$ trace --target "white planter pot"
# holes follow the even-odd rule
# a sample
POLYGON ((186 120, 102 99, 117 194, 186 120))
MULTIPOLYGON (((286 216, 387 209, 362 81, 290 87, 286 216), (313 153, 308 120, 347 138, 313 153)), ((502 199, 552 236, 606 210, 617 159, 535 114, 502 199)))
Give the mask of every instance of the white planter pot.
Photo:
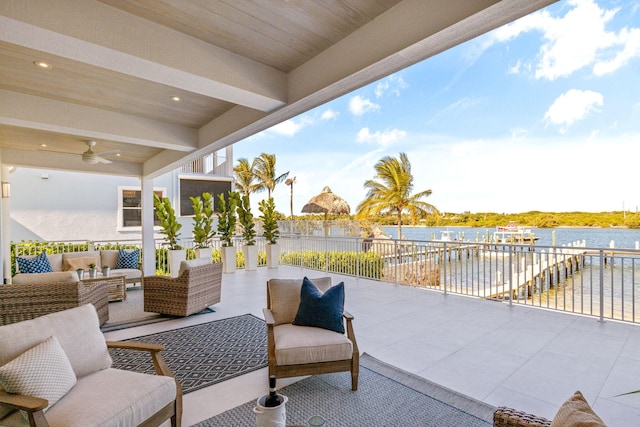
POLYGON ((258 257, 258 250, 257 245, 244 245, 242 249, 244 257, 245 265, 245 270, 249 271, 253 271, 257 269, 258 257))
POLYGON ((177 250, 168 250, 168 264, 169 270, 171 277, 177 277, 179 270, 181 261, 186 260, 186 251, 183 249, 179 249, 177 250))
POLYGON ((234 273, 236 268, 236 248, 233 246, 224 246, 220 248, 223 265, 223 273, 234 273))
POLYGON ((196 249, 196 253, 198 258, 203 258, 207 259, 211 261, 212 259, 212 248, 199 248, 201 249, 196 249))
POLYGON ((278 243, 274 244, 266 244, 266 262, 268 268, 278 268, 279 264, 280 251, 280 247, 278 243))

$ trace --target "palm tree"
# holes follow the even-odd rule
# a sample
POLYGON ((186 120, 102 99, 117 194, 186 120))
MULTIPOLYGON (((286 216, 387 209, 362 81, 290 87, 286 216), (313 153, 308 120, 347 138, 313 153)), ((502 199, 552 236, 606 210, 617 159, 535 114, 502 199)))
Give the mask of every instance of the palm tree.
POLYGON ((397 217, 398 239, 402 237, 401 233, 402 217, 403 212, 410 213, 415 222, 416 216, 431 213, 439 213, 433 205, 419 200, 432 194, 432 190, 426 190, 412 195, 413 183, 413 177, 409 160, 405 153, 400 153, 399 159, 387 156, 378 161, 375 166, 377 176, 371 180, 367 180, 364 184, 364 188, 368 190, 366 199, 358 205, 356 215, 360 218, 376 215, 387 215, 396 213, 397 217))
POLYGON ((239 192, 248 196, 252 193, 258 191, 259 185, 256 181, 255 168, 255 160, 250 163, 247 158, 240 158, 237 165, 233 168, 236 178, 235 188, 239 192))
POLYGON ((274 190, 276 185, 280 183, 286 179, 289 172, 287 172, 277 177, 276 176, 275 168, 276 162, 276 155, 274 154, 261 153, 255 160, 255 164, 254 173, 258 182, 256 191, 260 191, 267 190, 268 194, 267 199, 271 197, 271 194, 274 190))

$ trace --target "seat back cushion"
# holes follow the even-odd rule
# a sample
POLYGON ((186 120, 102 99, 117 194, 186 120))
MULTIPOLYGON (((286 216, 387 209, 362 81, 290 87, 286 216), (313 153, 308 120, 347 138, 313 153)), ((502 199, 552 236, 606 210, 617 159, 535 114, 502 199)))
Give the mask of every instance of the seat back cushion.
POLYGON ((4 365, 50 337, 55 336, 66 354, 75 374, 78 378, 111 366, 112 360, 107 349, 105 339, 99 327, 99 321, 95 307, 89 303, 82 306, 42 316, 34 319, 11 324, 0 327, 0 366, 4 365))
POLYGON ((100 267, 107 266, 108 266, 112 269, 115 269, 115 267, 118 257, 118 250, 101 250, 100 253, 101 260, 100 267))
MULTIPOLYGON (((271 279, 267 282, 268 308, 271 309, 274 319, 276 325, 293 322, 298 311, 300 303, 300 295, 303 279, 271 279)), ((324 293, 331 286, 331 277, 318 278, 310 279, 316 287, 324 293)))

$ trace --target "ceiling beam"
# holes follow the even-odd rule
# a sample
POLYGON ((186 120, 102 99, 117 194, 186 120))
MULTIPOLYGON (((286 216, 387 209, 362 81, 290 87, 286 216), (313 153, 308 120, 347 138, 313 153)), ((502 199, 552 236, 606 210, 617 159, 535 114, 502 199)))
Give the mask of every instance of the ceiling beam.
POLYGON ((61 153, 19 150, 7 148, 2 148, 2 163, 20 167, 38 168, 50 170, 66 170, 76 172, 97 173, 102 174, 126 176, 138 177, 142 176, 143 164, 120 161, 115 161, 109 164, 90 164, 82 160, 80 155, 61 153))
POLYGON ((99 2, 80 0, 3 0, 0 5, 0 40, 129 75, 263 111, 272 111, 287 103, 286 76, 280 71, 240 56, 195 38, 140 18, 99 2))
POLYGON ((9 91, 0 90, 0 124, 36 129, 78 136, 79 139, 102 139, 184 152, 189 152, 198 148, 197 129, 114 112, 9 91))

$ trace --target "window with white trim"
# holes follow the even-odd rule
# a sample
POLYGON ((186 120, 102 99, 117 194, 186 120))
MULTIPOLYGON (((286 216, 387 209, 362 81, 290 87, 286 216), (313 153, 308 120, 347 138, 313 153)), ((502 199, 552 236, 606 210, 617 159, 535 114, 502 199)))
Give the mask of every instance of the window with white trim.
MULTIPOLYGON (((125 230, 137 230, 141 229, 142 222, 141 191, 141 187, 118 187, 119 200, 118 201, 118 228, 125 230)), ((160 198, 165 197, 165 189, 154 189, 154 194, 157 194, 160 198)), ((158 217, 155 214, 155 207, 154 210, 154 227, 158 227, 160 225, 158 217)))

